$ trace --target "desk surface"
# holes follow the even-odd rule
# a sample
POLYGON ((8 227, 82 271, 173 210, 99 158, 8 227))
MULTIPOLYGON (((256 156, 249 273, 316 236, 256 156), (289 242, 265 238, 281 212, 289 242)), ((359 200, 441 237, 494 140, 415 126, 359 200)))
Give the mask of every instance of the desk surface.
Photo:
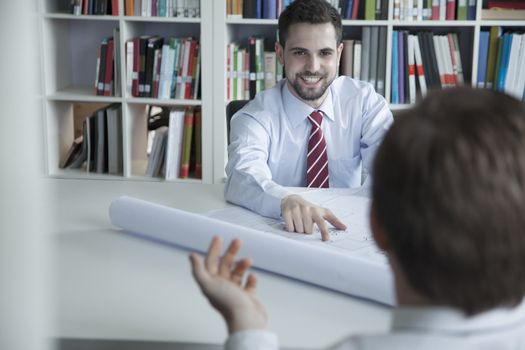
MULTIPOLYGON (((223 185, 210 185, 122 181, 84 181, 49 179, 50 193, 56 203, 51 215, 53 302, 55 317, 53 336, 65 338, 113 339, 222 344, 227 334, 223 321, 207 302, 192 279, 187 252, 128 236, 111 227, 108 216, 108 207, 112 200, 121 195, 127 195, 194 212, 202 212, 226 206, 222 197, 223 185)), ((391 319, 388 308, 300 282, 258 271, 259 283, 258 294, 268 311, 270 329, 278 334, 282 346, 296 348, 315 348, 326 347, 353 333, 385 331, 391 319)))

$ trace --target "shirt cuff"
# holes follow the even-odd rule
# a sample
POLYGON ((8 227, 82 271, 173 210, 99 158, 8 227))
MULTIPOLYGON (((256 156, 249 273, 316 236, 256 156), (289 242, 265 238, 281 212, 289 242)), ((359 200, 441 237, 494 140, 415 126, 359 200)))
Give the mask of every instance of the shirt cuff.
POLYGON ((226 341, 225 346, 225 350, 239 350, 243 349, 258 350, 278 350, 278 340, 276 335, 268 331, 262 330, 248 330, 236 332, 230 335, 226 341))

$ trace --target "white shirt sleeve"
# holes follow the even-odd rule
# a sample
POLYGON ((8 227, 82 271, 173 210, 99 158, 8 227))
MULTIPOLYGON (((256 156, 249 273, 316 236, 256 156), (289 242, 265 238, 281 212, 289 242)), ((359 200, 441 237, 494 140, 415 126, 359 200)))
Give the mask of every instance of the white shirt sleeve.
POLYGON ((363 162, 363 166, 367 172, 371 171, 375 154, 386 132, 390 127, 393 122, 393 117, 386 101, 382 96, 375 92, 371 85, 366 96, 362 120, 362 135, 360 143, 361 155, 363 162))
POLYGON ((272 180, 272 174, 267 164, 270 139, 269 133, 258 121, 245 113, 234 117, 230 123, 232 139, 228 148, 229 159, 226 169, 227 179, 225 189, 225 199, 235 204, 242 206, 267 217, 280 218, 281 214, 281 199, 292 193, 284 187, 279 185, 272 180))
POLYGON ((278 341, 277 336, 273 333, 267 331, 261 330, 249 330, 245 331, 236 332, 229 336, 225 344, 225 350, 276 350, 278 349, 278 341))

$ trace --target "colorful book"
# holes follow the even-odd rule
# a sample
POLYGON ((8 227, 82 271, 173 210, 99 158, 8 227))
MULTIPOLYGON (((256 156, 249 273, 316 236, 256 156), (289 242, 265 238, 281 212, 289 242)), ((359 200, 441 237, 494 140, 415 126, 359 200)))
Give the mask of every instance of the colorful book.
POLYGON ((184 117, 184 124, 182 144, 182 150, 180 167, 179 178, 188 178, 189 174, 189 167, 191 148, 192 143, 193 129, 194 111, 193 107, 187 107, 184 117))
POLYGON ((478 61, 477 82, 476 86, 479 88, 483 88, 486 87, 485 82, 486 75, 487 69, 487 60, 489 41, 489 31, 481 31, 480 34, 478 52, 478 61))

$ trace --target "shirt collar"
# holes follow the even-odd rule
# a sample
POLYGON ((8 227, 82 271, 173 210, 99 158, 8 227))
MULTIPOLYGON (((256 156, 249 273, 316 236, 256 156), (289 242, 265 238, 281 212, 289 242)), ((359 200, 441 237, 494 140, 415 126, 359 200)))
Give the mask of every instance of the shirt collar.
POLYGON ((505 308, 503 307, 487 311, 470 317, 464 314, 461 310, 448 307, 420 307, 400 306, 393 311, 392 330, 409 330, 433 332, 443 332, 460 334, 509 328, 521 324, 525 321, 525 298, 518 306, 511 308, 505 308))
MULTIPOLYGON (((285 79, 282 88, 282 93, 283 105, 285 113, 288 117, 292 126, 295 127, 304 121, 315 109, 305 103, 292 94, 288 87, 287 81, 285 79)), ((333 122, 334 118, 334 113, 331 88, 329 86, 328 90, 328 94, 322 104, 318 109, 323 112, 323 115, 333 122)))

